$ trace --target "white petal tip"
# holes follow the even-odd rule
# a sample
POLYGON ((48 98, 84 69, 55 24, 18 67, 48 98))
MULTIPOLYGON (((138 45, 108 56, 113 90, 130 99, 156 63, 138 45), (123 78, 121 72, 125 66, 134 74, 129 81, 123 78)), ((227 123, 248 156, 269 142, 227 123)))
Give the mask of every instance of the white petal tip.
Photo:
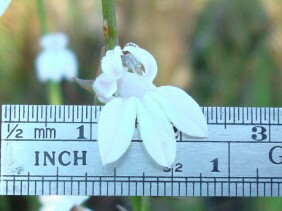
POLYGON ((108 163, 102 160, 102 163, 103 167, 107 165, 108 163))
POLYGON ((203 116, 203 121, 201 125, 201 128, 199 137, 207 138, 208 136, 208 126, 206 122, 206 120, 203 116))
POLYGON ((208 136, 208 131, 207 127, 203 128, 200 128, 202 129, 196 132, 197 133, 197 137, 207 138, 208 136))
POLYGON ((168 169, 172 168, 172 164, 175 162, 169 164, 163 165, 161 166, 164 166, 166 168, 170 168, 168 169))
POLYGON ((208 132, 206 128, 200 128, 198 129, 188 133, 182 132, 188 135, 189 136, 199 138, 207 138, 208 136, 208 132))
POLYGON ((166 159, 168 160, 156 161, 157 163, 165 168, 172 168, 172 166, 175 161, 175 159, 166 159))
POLYGON ((115 161, 115 160, 108 159, 107 157, 103 156, 101 156, 101 160, 102 164, 104 167, 115 161))

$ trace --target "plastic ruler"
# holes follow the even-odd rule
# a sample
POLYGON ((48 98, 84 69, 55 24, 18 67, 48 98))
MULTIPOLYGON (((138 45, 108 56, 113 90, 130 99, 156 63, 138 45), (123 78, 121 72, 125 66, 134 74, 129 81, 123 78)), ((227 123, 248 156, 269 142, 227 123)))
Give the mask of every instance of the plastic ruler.
POLYGON ((189 137, 174 129, 178 147, 176 160, 171 169, 161 167, 152 160, 144 148, 138 132, 138 124, 131 144, 127 152, 116 162, 105 166, 101 165, 97 142, 97 119, 102 108, 98 106, 82 106, 10 105, 1 105, 1 173, 0 194, 5 195, 85 195, 150 196, 282 196, 282 108, 232 107, 203 107, 202 109, 208 123, 209 135, 208 139, 197 139, 189 137))

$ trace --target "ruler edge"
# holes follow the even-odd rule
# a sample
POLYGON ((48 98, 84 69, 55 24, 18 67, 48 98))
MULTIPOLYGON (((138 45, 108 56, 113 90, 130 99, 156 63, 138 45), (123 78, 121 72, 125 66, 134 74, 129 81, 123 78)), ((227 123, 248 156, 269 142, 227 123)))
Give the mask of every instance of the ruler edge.
MULTIPOLYGON (((17 107, 24 106, 28 106, 28 108, 33 107, 31 106, 39 107, 37 106, 43 107, 47 107, 45 108, 51 107, 55 107, 53 108, 60 107, 82 107, 80 108, 87 107, 91 107, 101 111, 104 106, 105 105, 57 105, 39 104, 0 104, 0 123, 2 123, 2 118, 3 112, 9 105, 10 109, 12 106, 19 106, 17 107)), ((263 110, 273 110, 277 109, 278 113, 278 118, 279 116, 279 110, 282 109, 282 107, 275 106, 271 107, 261 106, 255 107, 257 106, 200 106, 201 111, 204 113, 207 111, 207 114, 209 109, 217 111, 219 109, 223 108, 225 112, 225 114, 227 109, 244 109, 259 109, 260 111, 263 110)), ((209 124, 208 119, 207 117, 207 124, 209 124)), ((0 128, 1 130, 1 125, 0 128)), ((0 136, 1 138, 1 133, 0 136)))

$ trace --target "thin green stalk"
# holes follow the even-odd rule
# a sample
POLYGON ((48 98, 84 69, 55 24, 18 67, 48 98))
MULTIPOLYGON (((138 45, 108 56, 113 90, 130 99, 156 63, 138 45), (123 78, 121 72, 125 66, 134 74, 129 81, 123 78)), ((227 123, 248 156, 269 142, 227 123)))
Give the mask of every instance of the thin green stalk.
POLYGON ((62 100, 61 91, 60 83, 58 82, 53 81, 49 80, 47 83, 47 90, 48 100, 49 104, 54 105, 58 105, 62 104, 62 100))
POLYGON ((133 209, 133 211, 149 211, 150 209, 150 197, 146 197, 132 196, 134 197, 130 197, 131 202, 133 209))
POLYGON ((43 0, 37 0, 37 6, 39 18, 41 30, 41 34, 43 35, 47 33, 48 30, 46 17, 45 8, 43 0))
POLYGON ((11 211, 11 207, 9 198, 6 196, 0 196, 0 210, 11 211))
MULTIPOLYGON (((115 4, 115 0, 102 0, 103 21, 103 30, 105 41, 106 51, 114 49, 114 47, 118 45, 118 37, 116 21, 115 4)), ((150 205, 150 197, 130 197, 130 198, 133 208, 134 211, 149 211, 150 205)))
POLYGON ((115 4, 115 0, 102 0, 103 21, 103 30, 105 41, 106 47, 106 51, 114 49, 114 47, 118 45, 118 36, 116 22, 115 4))
MULTIPOLYGON (((62 104, 63 100, 61 90, 60 83, 53 81, 49 81, 48 80, 46 89, 48 98, 48 103, 53 105, 57 105, 62 104)), ((43 35, 47 33, 48 31, 47 21, 44 3, 44 0, 37 0, 37 5, 39 18, 41 30, 41 34, 43 35)))
POLYGON ((142 201, 141 197, 137 196, 131 196, 133 197, 129 197, 133 208, 133 211, 140 211, 140 209, 141 211, 142 201))
POLYGON ((150 209, 150 197, 142 197, 141 211, 149 211, 150 209))

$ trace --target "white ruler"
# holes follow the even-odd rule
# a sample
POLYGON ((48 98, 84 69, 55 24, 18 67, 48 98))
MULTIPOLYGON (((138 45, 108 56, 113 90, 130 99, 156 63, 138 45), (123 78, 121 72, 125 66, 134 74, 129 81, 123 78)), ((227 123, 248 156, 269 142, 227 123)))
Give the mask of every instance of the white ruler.
POLYGON ((101 107, 96 106, 53 106, 31 105, 2 105, 1 134, 1 174, 0 194, 5 195, 100 195, 133 196, 142 195, 151 196, 282 196, 282 108, 248 108, 226 107, 202 107, 208 123, 209 135, 208 139, 192 139, 177 131, 175 132, 178 148, 177 157, 172 169, 164 169, 154 162, 146 152, 136 130, 130 148, 118 162, 102 167, 97 144, 97 120, 101 107))

